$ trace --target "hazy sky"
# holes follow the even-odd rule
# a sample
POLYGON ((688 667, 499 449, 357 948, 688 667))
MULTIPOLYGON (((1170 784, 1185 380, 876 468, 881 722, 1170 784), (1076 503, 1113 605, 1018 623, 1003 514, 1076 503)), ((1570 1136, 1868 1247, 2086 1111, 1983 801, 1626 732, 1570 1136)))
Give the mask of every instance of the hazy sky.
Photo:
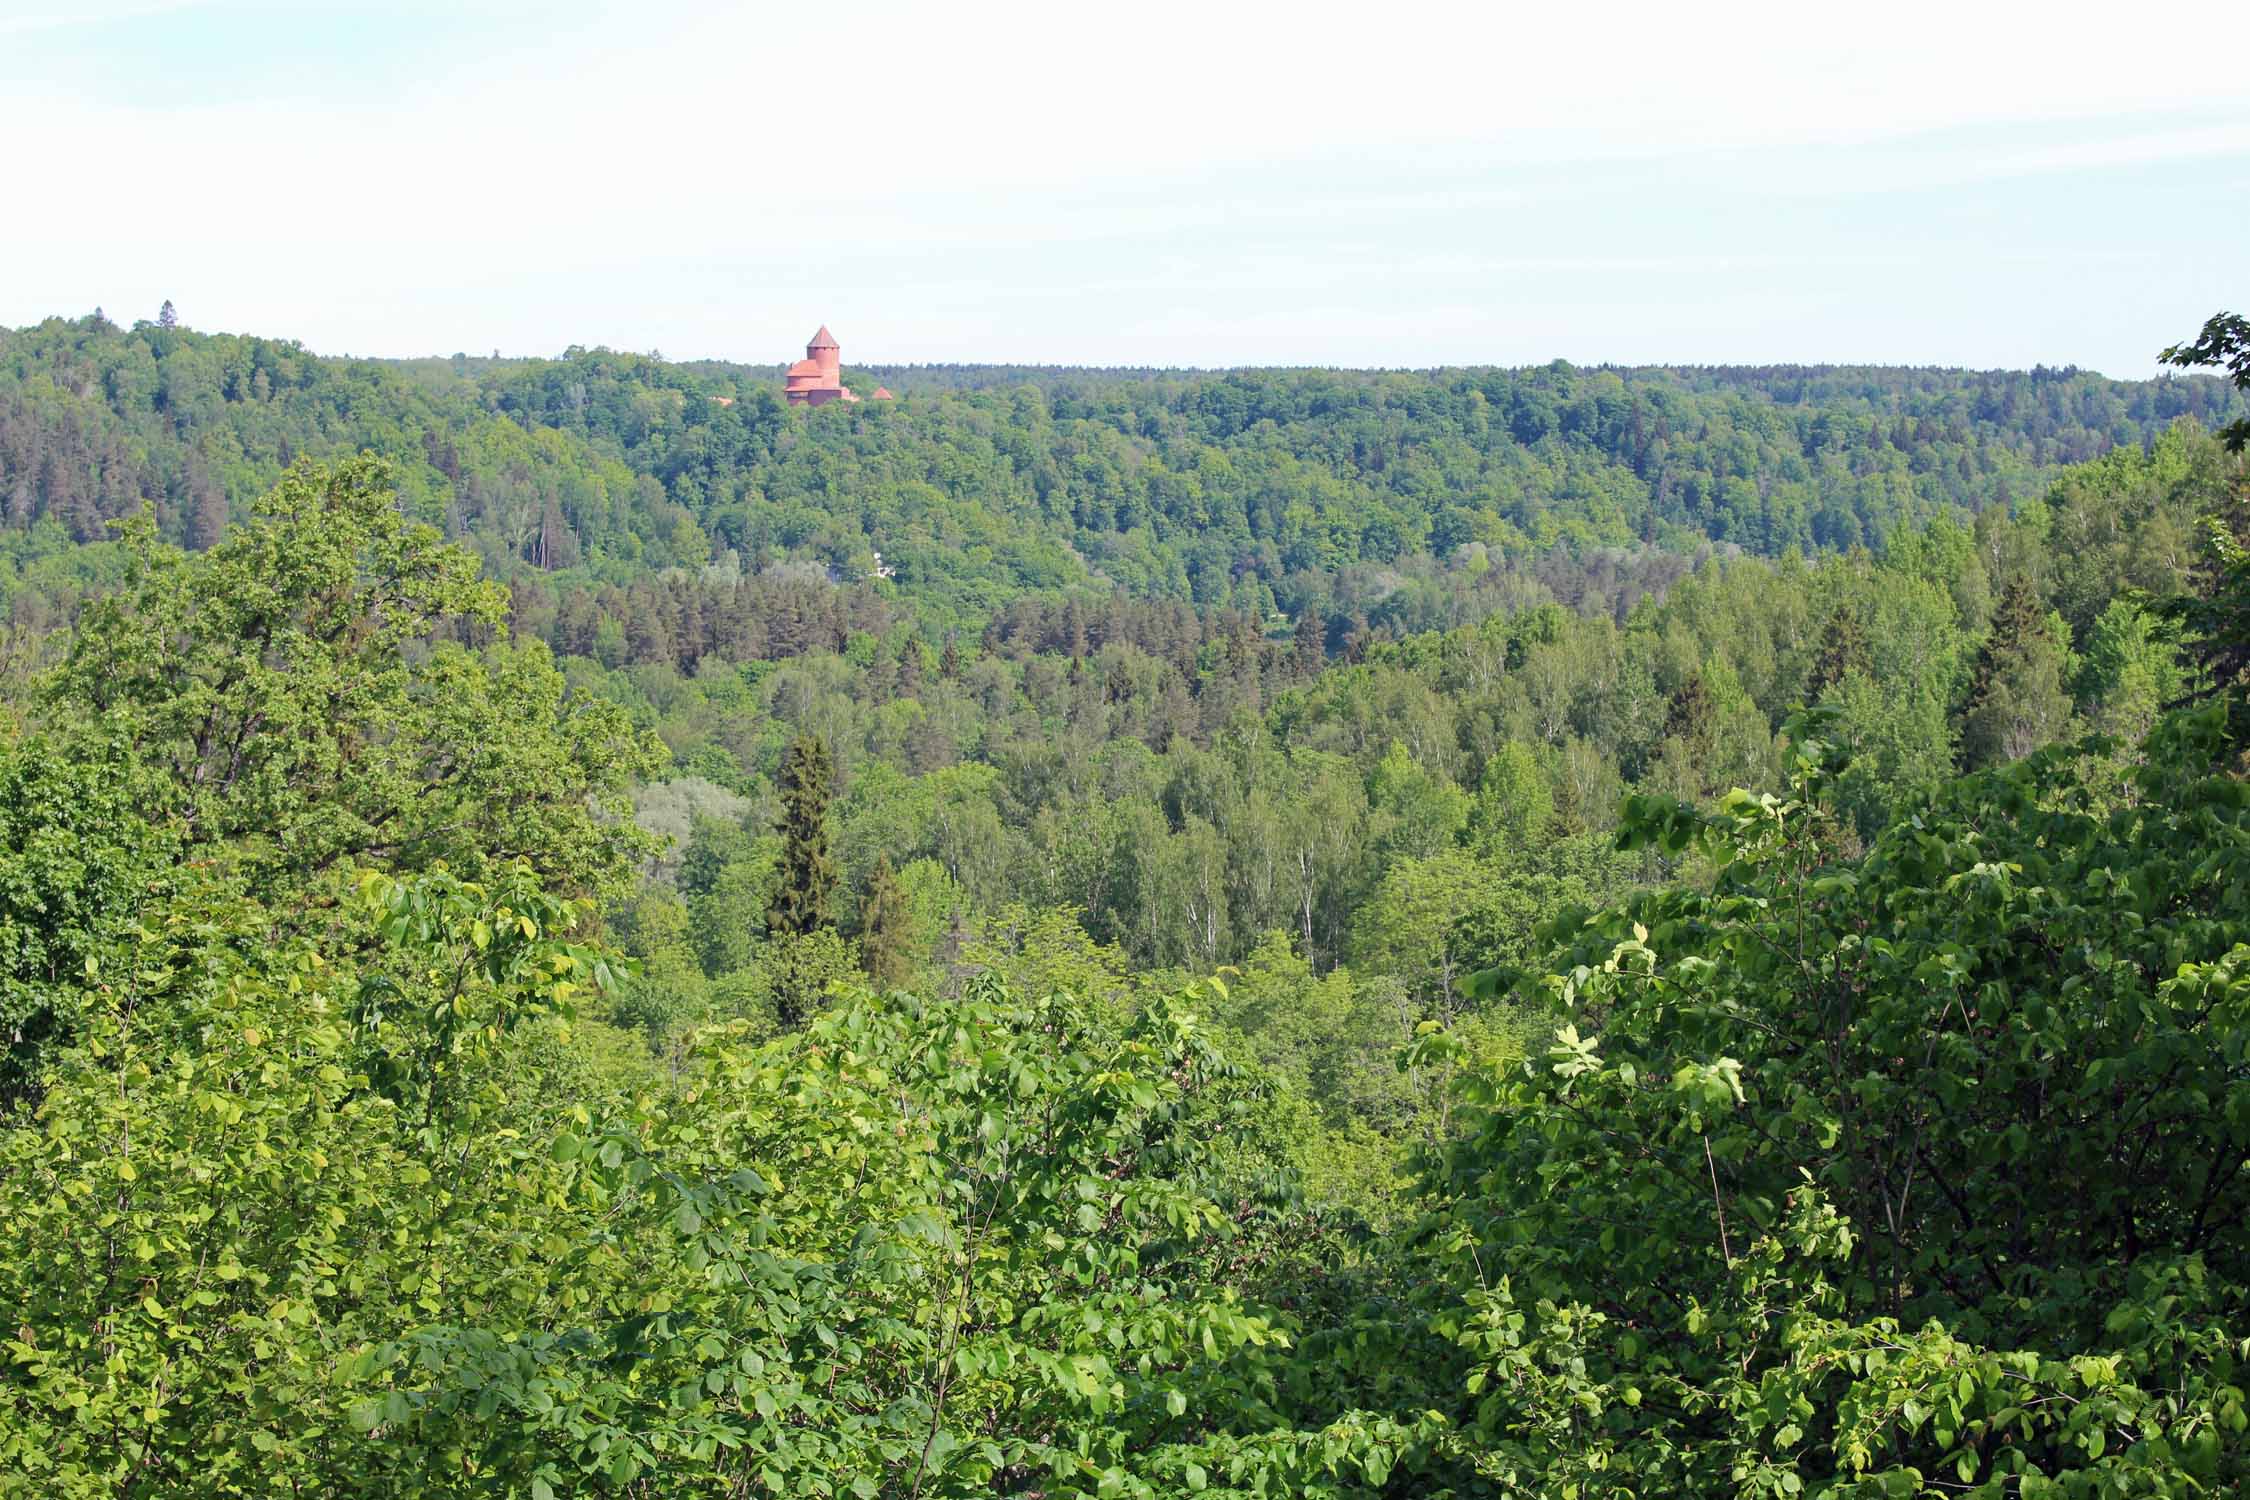
POLYGON ((529 0, 0 0, 0 325, 103 308, 125 322, 172 298, 191 326, 293 336, 326 353, 556 352, 571 342, 760 361, 787 358, 825 320, 852 360, 1198 364, 1854 361, 2009 366, 2073 363, 2133 376, 2216 309, 2250 307, 2250 0, 2123 4, 1445 4, 842 0, 826 6, 529 0))

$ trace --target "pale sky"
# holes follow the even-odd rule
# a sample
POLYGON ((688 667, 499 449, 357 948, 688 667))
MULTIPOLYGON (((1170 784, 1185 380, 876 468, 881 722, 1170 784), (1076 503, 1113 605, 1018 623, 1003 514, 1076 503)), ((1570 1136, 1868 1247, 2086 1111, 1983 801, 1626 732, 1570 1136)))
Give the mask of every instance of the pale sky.
POLYGON ((756 361, 788 359, 826 321, 852 361, 1355 365, 1817 362, 2084 366, 2134 376, 2217 309, 2250 307, 2250 2, 2111 4, 1450 4, 844 0, 826 7, 597 0, 0 0, 1 326, 103 308, 127 322, 171 298, 192 327, 293 337, 329 354, 554 353, 573 343, 756 361))

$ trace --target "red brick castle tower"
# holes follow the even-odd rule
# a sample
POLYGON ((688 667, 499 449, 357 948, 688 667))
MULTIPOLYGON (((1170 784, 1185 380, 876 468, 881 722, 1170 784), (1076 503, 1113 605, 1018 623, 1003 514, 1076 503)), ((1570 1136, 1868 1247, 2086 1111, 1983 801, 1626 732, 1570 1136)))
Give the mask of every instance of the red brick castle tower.
MULTIPOLYGON (((842 384, 840 376, 840 346, 824 324, 806 346, 806 357, 788 367, 785 382, 785 396, 790 405, 821 406, 834 401, 857 402, 860 398, 842 384)), ((874 399, 887 400, 892 398, 886 389, 877 389, 874 399)))

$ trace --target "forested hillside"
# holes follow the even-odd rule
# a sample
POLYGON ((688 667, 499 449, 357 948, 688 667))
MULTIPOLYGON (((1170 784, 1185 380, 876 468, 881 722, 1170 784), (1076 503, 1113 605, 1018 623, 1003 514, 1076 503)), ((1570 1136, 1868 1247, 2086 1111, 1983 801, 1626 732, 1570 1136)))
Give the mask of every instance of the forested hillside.
POLYGON ((898 403, 789 411, 763 370, 576 351, 558 361, 342 362, 279 343, 84 320, 0 335, 0 1227, 0 1495, 1775 1497, 2232 1495, 2250 1484, 2250 779, 2249 326, 2223 315, 2174 353, 2181 379, 1830 369, 1229 373, 877 370, 898 403))
POLYGON ((2065 465, 2151 442, 2181 416, 2215 427, 2239 406, 2227 384, 2206 376, 2123 383, 2076 371, 1992 372, 1863 369, 1287 371, 1181 374, 874 369, 904 400, 789 412, 772 371, 574 349, 558 360, 378 362, 320 358, 285 340, 200 335, 178 326, 120 327, 98 316, 0 333, 0 510, 19 556, 104 537, 106 524, 150 504, 167 539, 205 547, 299 456, 384 455, 410 513, 473 545, 558 645, 615 656, 787 655, 807 641, 908 615, 933 645, 1025 595, 1170 602, 1252 619, 1319 613, 1337 646, 1357 615, 1398 632, 1460 622, 1506 604, 1510 582, 1535 569, 1633 574, 1651 549, 1679 555, 1710 544, 1763 555, 1879 544, 1892 531, 2035 498, 2065 465), (660 640, 630 634, 670 594, 698 620, 660 640))

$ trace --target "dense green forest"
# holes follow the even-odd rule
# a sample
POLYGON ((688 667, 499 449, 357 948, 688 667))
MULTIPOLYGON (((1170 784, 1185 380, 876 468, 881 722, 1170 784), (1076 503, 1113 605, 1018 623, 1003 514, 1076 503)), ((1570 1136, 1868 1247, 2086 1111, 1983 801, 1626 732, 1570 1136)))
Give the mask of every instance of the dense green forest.
POLYGON ((524 625, 560 650, 621 661, 765 658, 908 620, 933 647, 1024 598, 1161 604, 1268 620, 1319 614, 1336 649, 1356 623, 1395 634, 1464 623, 1513 604, 1526 579, 1572 595, 1600 592, 1620 611, 1700 547, 1763 555, 1881 546, 1892 532, 2036 498, 2065 466, 2152 441, 2183 416, 2213 427, 2240 410, 2238 394, 2210 375, 2127 383, 2067 369, 2026 373, 1826 368, 1231 372, 869 370, 904 399, 792 413, 771 371, 575 349, 558 360, 382 362, 320 358, 287 341, 198 334, 178 325, 121 328, 98 315, 0 333, 0 522, 19 571, 148 504, 167 540, 206 547, 300 456, 328 459, 368 450, 390 459, 407 512, 476 548, 493 575, 517 587, 524 625))
POLYGON ((2250 551, 2250 325, 2223 315, 2169 354, 2177 379, 1817 368, 1412 372, 874 370, 897 403, 789 411, 769 370, 575 350, 560 360, 361 361, 98 316, 0 335, 0 1225, 0 1495, 485 1496, 2221 1496, 2250 1484, 2250 551))

